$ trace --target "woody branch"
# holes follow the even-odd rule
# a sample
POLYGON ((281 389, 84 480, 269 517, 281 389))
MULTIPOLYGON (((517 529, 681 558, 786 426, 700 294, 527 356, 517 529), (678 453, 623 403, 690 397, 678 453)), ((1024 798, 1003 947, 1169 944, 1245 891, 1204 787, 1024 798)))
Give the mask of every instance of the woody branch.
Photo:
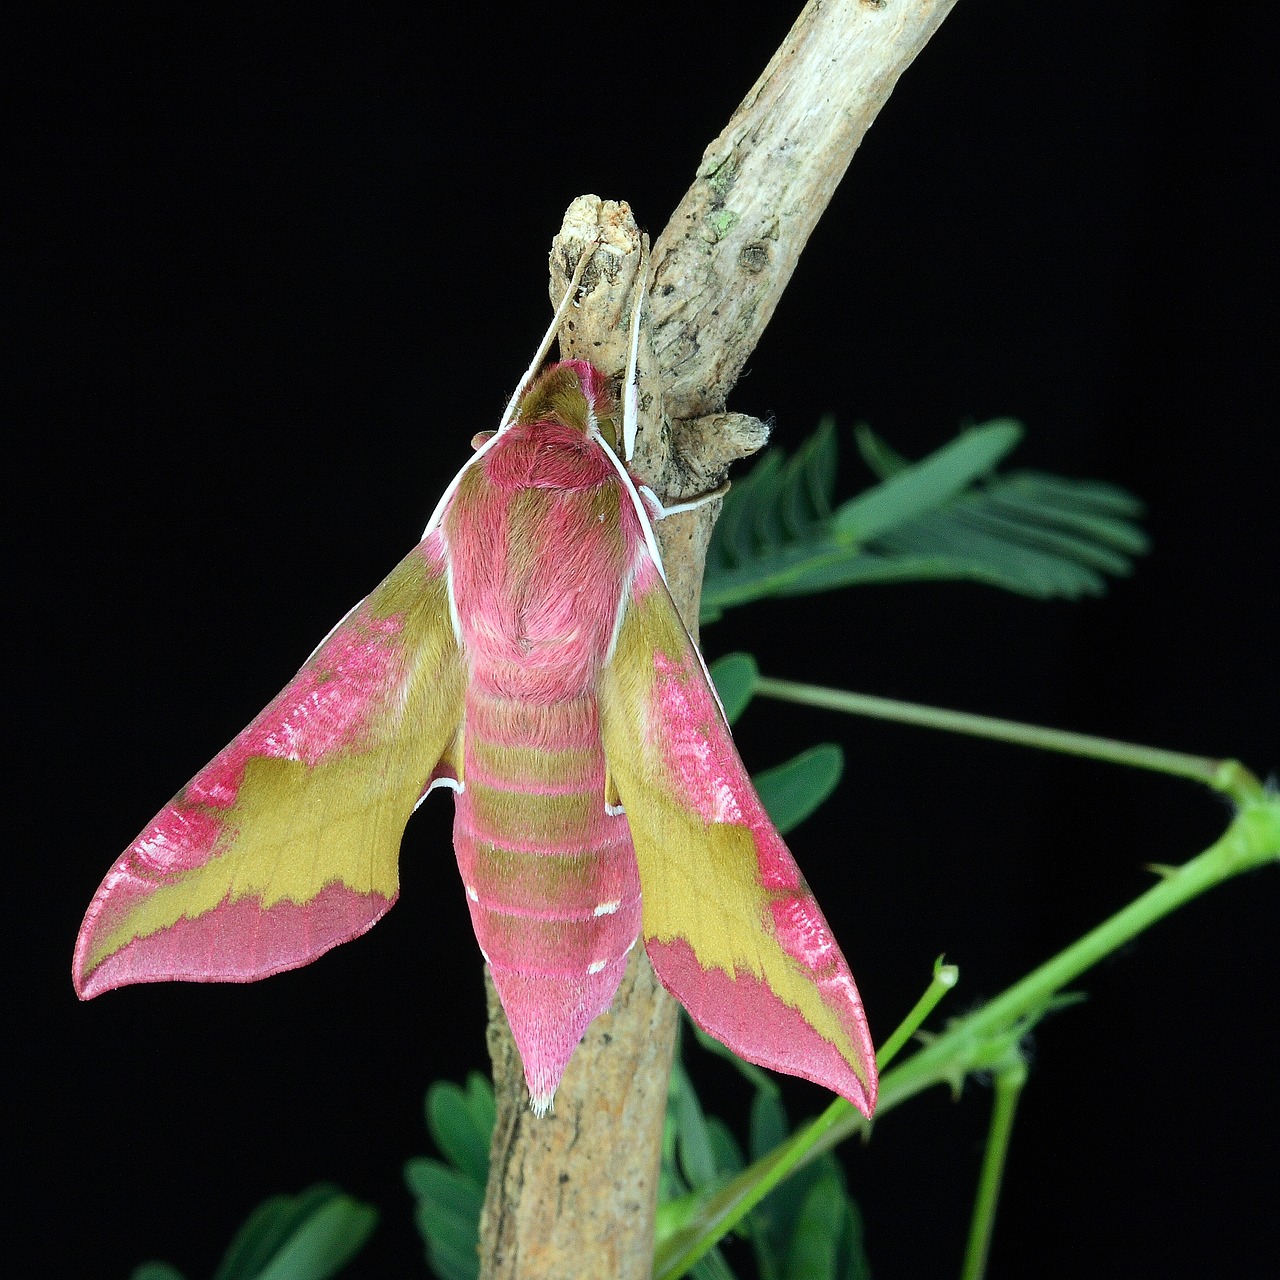
MULTIPOLYGON (((902 74, 945 17, 956 0, 811 0, 720 135, 707 148, 692 184, 652 249, 640 358, 641 432, 635 468, 668 500, 714 489, 731 462, 761 448, 767 433, 756 420, 726 411, 727 397, 779 302, 803 249, 862 138, 902 74)), ((553 1114, 540 1119, 530 1113, 520 1062, 491 987, 489 1040, 499 1109, 479 1245, 485 1280, 596 1275, 638 1280, 649 1276, 662 1130, 676 1012, 638 947, 610 1012, 594 1022, 562 1077, 553 1114)), ((627 205, 582 196, 571 205, 551 253, 551 294, 557 302, 586 243, 598 243, 578 306, 561 335, 562 358, 584 358, 618 378, 625 368, 627 323, 643 254, 641 236, 627 205)), ((673 596, 695 638, 702 570, 718 502, 662 521, 658 530, 673 596)))

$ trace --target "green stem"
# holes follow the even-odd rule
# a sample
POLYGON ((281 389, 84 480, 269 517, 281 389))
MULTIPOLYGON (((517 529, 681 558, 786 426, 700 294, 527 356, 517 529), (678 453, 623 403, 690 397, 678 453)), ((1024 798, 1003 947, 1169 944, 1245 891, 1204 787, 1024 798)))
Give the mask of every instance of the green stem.
POLYGON ((709 1198, 696 1212, 696 1218, 667 1238, 655 1251, 654 1280, 678 1280, 794 1169, 803 1157, 819 1143, 831 1126, 841 1119, 850 1104, 838 1098, 818 1117, 760 1159, 709 1198))
POLYGON ((933 977, 928 988, 876 1054, 877 1071, 882 1071, 923 1023, 925 1019, 946 993, 955 986, 959 978, 958 966, 944 964, 940 956, 935 963, 933 977))
POLYGON ((1015 1048, 1008 1062, 995 1072, 992 1116, 960 1280, 981 1280, 985 1274, 996 1211, 1017 1105, 1027 1078, 1026 1062, 1015 1048))
MULTIPOLYGON (((999 1066, 1029 1023, 1042 1014, 1055 994, 1102 958, 1186 902, 1237 874, 1280 860, 1280 796, 1262 793, 1244 802, 1224 835, 1205 851, 1159 881, 1138 898, 978 1010, 954 1022, 902 1064, 881 1076, 876 1114, 880 1115, 928 1088, 945 1082, 957 1089, 968 1071, 999 1066)), ((821 1116, 714 1193, 656 1250, 654 1280, 676 1280, 725 1234, 786 1175, 869 1125, 846 1100, 836 1099, 821 1116)), ((915 1018, 922 1000, 907 1018, 915 1018)), ((891 1049, 896 1035, 884 1045, 891 1049)))
MULTIPOLYGON (((956 1022, 881 1079, 876 1114, 882 1114, 933 1085, 947 1081, 957 1085, 992 1041, 1022 1020, 1044 1009, 1051 998, 1097 962, 1182 905, 1237 874, 1280 860, 1280 797, 1269 796, 1244 805, 1221 838, 1210 847, 1151 886, 1146 892, 977 1010, 956 1022)), ((814 1157, 866 1126, 863 1118, 847 1106, 842 1119, 825 1131, 814 1157)))
MULTIPOLYGON (((853 1109, 844 1099, 837 1098, 813 1121, 755 1163, 745 1172, 713 1195, 699 1211, 696 1223, 675 1232, 656 1251, 654 1280, 673 1280, 684 1273, 754 1208, 819 1145, 828 1129, 853 1109)), ((915 1032, 946 993, 958 982, 958 967, 944 964, 939 956, 928 988, 877 1054, 877 1069, 884 1067, 915 1032)))
POLYGON ((1262 795, 1261 783, 1245 766, 1234 760, 1221 760, 1139 745, 1106 738, 847 691, 760 676, 754 690, 765 696, 848 713, 966 734, 1166 773, 1200 782, 1233 797, 1239 803, 1262 795))

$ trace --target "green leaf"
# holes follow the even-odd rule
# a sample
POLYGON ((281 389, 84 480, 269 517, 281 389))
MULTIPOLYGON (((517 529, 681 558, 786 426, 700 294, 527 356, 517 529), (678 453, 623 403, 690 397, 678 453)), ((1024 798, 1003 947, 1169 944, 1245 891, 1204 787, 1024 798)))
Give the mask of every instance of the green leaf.
POLYGON ((1149 549, 1149 541, 1144 532, 1128 521, 1142 511, 1142 505, 1135 498, 1111 487, 1084 481, 1068 482, 1031 472, 1017 472, 1003 478, 990 492, 991 506, 1028 525, 1047 523, 1132 555, 1143 554, 1149 549), (1111 496, 1114 492, 1123 500, 1123 508, 1117 511, 1111 496))
POLYGON ((734 1176, 746 1166, 741 1149, 725 1122, 717 1116, 713 1115, 707 1118, 707 1133, 715 1170, 718 1177, 734 1176))
POLYGON ((326 1280, 337 1273, 361 1249, 376 1226, 378 1214, 375 1208, 339 1193, 317 1210, 288 1238, 268 1265, 258 1273, 258 1280, 326 1280))
POLYGON ((841 1280, 872 1280, 870 1266, 865 1250, 865 1231, 863 1218, 858 1204, 846 1194, 844 1221, 840 1238, 838 1274, 841 1280))
POLYGON ((730 725, 735 723, 752 699, 758 674, 758 667, 753 656, 746 653, 732 653, 718 658, 709 668, 712 679, 723 706, 726 718, 730 725))
MULTIPOLYGON (((829 523, 837 469, 837 451, 834 422, 827 418, 790 460, 781 450, 770 450, 745 477, 736 480, 723 507, 707 560, 718 560, 722 571, 738 563, 776 552, 779 548, 796 539, 808 539, 829 523)), ((714 607, 703 611, 704 619, 715 614, 714 607)))
POLYGON ((1088 565, 1023 544, 1017 539, 995 536, 968 519, 965 507, 945 513, 933 513, 885 536, 882 546, 889 551, 911 555, 932 552, 958 571, 954 576, 965 576, 1039 598, 1061 596, 1073 599, 1085 594, 1101 594, 1105 585, 1100 573, 1088 565))
POLYGON ((839 1244, 845 1223, 846 1201, 843 1189, 837 1177, 829 1174, 815 1182, 806 1195, 793 1231, 784 1276, 786 1280, 836 1280, 839 1244))
POLYGON ((677 1168, 676 1149, 678 1137, 678 1127, 673 1104, 673 1085, 668 1081, 668 1102, 664 1118, 658 1197, 660 1203, 674 1200, 685 1194, 688 1189, 677 1168))
POLYGON ((339 1192, 333 1184, 317 1184, 296 1196, 276 1195, 262 1202, 254 1209, 233 1238, 214 1276, 214 1280, 253 1280, 302 1221, 339 1192))
POLYGON ((1133 557, 1147 550, 1147 537, 1134 522, 1142 503, 1116 486, 1025 471, 995 476, 990 469, 1017 440, 1020 428, 1012 421, 1000 420, 969 430, 921 462, 907 463, 864 426, 856 433, 860 451, 882 482, 830 512, 829 488, 806 489, 799 461, 806 458, 827 485, 835 477, 834 436, 826 425, 789 461, 768 454, 747 478, 730 489, 708 553, 702 615, 707 622, 734 605, 769 596, 799 595, 860 584, 931 580, 969 580, 1038 598, 1075 598, 1105 590, 1105 575, 1127 575, 1133 557))
POLYGON ((1021 440, 1022 428, 1016 421, 1005 419, 970 429, 920 462, 911 464, 874 487, 839 506, 832 521, 837 535, 861 543, 940 507, 997 464, 1021 440))
POLYGON ((415 1220, 426 1245, 428 1262, 441 1280, 474 1280, 479 1273, 477 1246, 484 1190, 470 1178, 440 1161, 420 1156, 407 1162, 405 1169, 406 1182, 417 1199, 415 1220))
POLYGON ((429 1087, 426 1097, 426 1123, 432 1137, 441 1153, 465 1176, 482 1188, 487 1180, 492 1126, 485 1128, 483 1118, 478 1122, 472 1106, 472 1097, 459 1086, 449 1081, 436 1081, 429 1087))
MULTIPOLYGON (((749 1219, 752 1229, 754 1242, 762 1273, 770 1269, 775 1275, 785 1275, 785 1266, 779 1260, 786 1260, 791 1253, 795 1231, 800 1220, 804 1203, 814 1185, 823 1179, 836 1178, 843 1185, 840 1169, 834 1157, 828 1153, 794 1172, 779 1184, 752 1209, 749 1219)), ((770 1146, 763 1146, 759 1154, 753 1154, 753 1160, 762 1158, 791 1136, 788 1132, 770 1146)), ((753 1143, 758 1139, 753 1132, 753 1143)))
POLYGON ((184 1280, 182 1273, 168 1263, 161 1261, 148 1261, 138 1266, 131 1272, 130 1280, 184 1280))
POLYGON ((718 1249, 714 1249, 696 1263, 688 1274, 694 1280, 735 1280, 734 1273, 729 1266, 718 1249))
POLYGON ((406 1181, 417 1200, 415 1219, 425 1244, 429 1266, 441 1280, 475 1280, 479 1272, 478 1245, 480 1216, 488 1174, 490 1144, 496 1119, 496 1106, 491 1083, 481 1072, 471 1072, 464 1088, 442 1080, 431 1084, 426 1097, 426 1121, 435 1143, 450 1163, 424 1157, 412 1159, 405 1166, 406 1181))
POLYGON ((683 1065, 678 1060, 673 1063, 669 1106, 675 1118, 678 1160, 681 1170, 689 1185, 695 1189, 709 1186, 715 1183, 717 1173, 716 1160, 706 1118, 699 1100, 683 1065))
MULTIPOLYGON (((309 1225, 334 1202, 342 1202, 344 1207, 336 1211, 338 1218, 348 1222, 359 1236, 356 1245, 339 1266, 356 1253, 374 1227, 378 1214, 375 1210, 346 1196, 331 1183, 317 1183, 294 1196, 274 1196, 258 1205, 234 1236, 214 1275, 214 1280, 254 1280, 270 1273, 275 1261, 297 1236, 306 1236, 309 1225), (360 1227, 368 1215, 366 1230, 360 1227)), ((333 1275, 333 1271, 326 1271, 323 1275, 333 1275)))
POLYGON ((699 1210, 704 1193, 691 1192, 686 1189, 675 1195, 665 1195, 660 1191, 655 1222, 655 1243, 659 1246, 669 1237, 684 1228, 689 1221, 699 1210))
POLYGON ((821 744, 803 752, 784 763, 754 775, 753 782, 761 800, 779 832, 785 835, 818 808, 838 786, 843 769, 843 752, 836 744, 821 744))
POLYGON ((1043 500, 1054 502, 1063 510, 1085 510, 1101 515, 1110 515, 1123 520, 1132 519, 1143 514, 1146 506, 1140 499, 1118 486, 1102 481, 1074 479, 1037 471, 1026 470, 1009 477, 1010 483, 1020 483, 1035 490, 1043 500))
POLYGON ((755 549, 756 513, 766 508, 780 489, 780 474, 785 458, 781 451, 777 450, 766 454, 744 479, 738 480, 730 490, 730 494, 737 492, 738 497, 731 505, 727 497, 716 529, 723 527, 722 540, 738 558, 750 557, 755 549))
MULTIPOLYGON (((676 1280, 723 1237, 745 1220, 753 1226, 752 1216, 765 1199, 801 1185, 806 1193, 813 1180, 834 1171, 839 1178, 838 1168, 829 1152, 803 1167, 796 1167, 832 1129, 849 1105, 838 1101, 781 1146, 714 1189, 692 1194, 667 1223, 663 1236, 655 1244, 653 1275, 656 1280, 676 1280)), ((794 1215, 778 1215, 784 1222, 794 1220, 794 1215)))
POLYGON ((483 1200, 483 1190, 465 1175, 443 1162, 431 1157, 415 1157, 406 1162, 404 1173, 406 1182, 412 1194, 419 1200, 428 1200, 443 1213, 466 1216, 478 1212, 483 1200))
POLYGON ((1071 560, 1102 572, 1124 577, 1130 570, 1130 562, 1127 556, 1114 550, 1100 537, 1081 537, 1046 519, 1040 524, 1029 524, 1017 510, 1001 503, 997 500, 969 504, 957 508, 957 516, 967 528, 979 530, 1003 542, 1019 542, 1028 547, 1049 552, 1063 560, 1071 560))
MULTIPOLYGON (((669 1080, 667 1113, 664 1124, 663 1156, 655 1234, 658 1243, 683 1227, 689 1214, 696 1210, 701 1193, 740 1173, 744 1165, 742 1153, 726 1124, 716 1116, 706 1116, 677 1050, 669 1080), (691 1185, 697 1189, 691 1193, 686 1189, 691 1185)), ((711 1249, 693 1264, 687 1274, 695 1280, 735 1280, 733 1272, 717 1247, 711 1249)), ((717 1045, 728 1057, 730 1052, 717 1045)))
POLYGON ((759 1090, 753 1099, 750 1113, 749 1146, 752 1161, 758 1160, 786 1140, 790 1133, 786 1112, 779 1092, 776 1088, 772 1091, 759 1090))
MULTIPOLYGON (((479 1272, 478 1237, 468 1246, 451 1239, 433 1238, 427 1239, 426 1258, 429 1269, 440 1280, 478 1280, 479 1272)), ((426 1238, 419 1213, 419 1228, 426 1238)))
MULTIPOLYGON (((761 1277, 778 1277, 789 1242, 792 1212, 788 1197, 790 1182, 784 1182, 755 1206, 747 1219, 761 1277)), ((784 1106, 777 1088, 771 1091, 758 1089, 752 1101, 749 1128, 749 1152, 753 1162, 761 1159, 788 1139, 790 1130, 784 1106)))
POLYGON ((473 1121, 477 1128, 486 1134, 486 1141, 491 1143, 492 1134, 496 1124, 496 1104, 492 1082, 482 1071, 472 1071, 467 1078, 466 1089, 468 1105, 473 1121))
POLYGON ((893 450, 874 433, 867 423, 859 423, 854 428, 855 442, 862 459, 878 479, 884 480, 907 468, 910 464, 908 460, 893 450))
POLYGON ((801 536, 817 523, 828 519, 831 515, 838 464, 838 449, 836 441, 834 418, 829 416, 822 419, 817 430, 785 465, 782 495, 783 526, 792 537, 801 536))

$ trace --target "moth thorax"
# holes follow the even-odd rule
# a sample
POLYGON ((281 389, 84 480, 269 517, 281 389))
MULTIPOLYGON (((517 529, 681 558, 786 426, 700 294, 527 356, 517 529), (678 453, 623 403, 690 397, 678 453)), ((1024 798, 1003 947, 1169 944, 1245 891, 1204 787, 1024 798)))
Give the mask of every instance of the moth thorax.
POLYGON ((617 408, 605 375, 586 361, 570 360, 548 366, 538 377, 521 401, 517 420, 524 423, 553 422, 589 434, 593 425, 612 447, 617 445, 613 419, 617 408))

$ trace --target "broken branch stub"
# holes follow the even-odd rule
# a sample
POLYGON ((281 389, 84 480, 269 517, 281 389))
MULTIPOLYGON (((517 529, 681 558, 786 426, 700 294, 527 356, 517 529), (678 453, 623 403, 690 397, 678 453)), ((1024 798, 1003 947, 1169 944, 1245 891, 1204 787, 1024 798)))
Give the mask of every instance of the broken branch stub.
MULTIPOLYGON (((665 375, 653 353, 646 298, 636 289, 637 273, 647 264, 647 240, 636 224, 628 204, 584 194, 570 205, 550 255, 551 297, 559 302, 583 253, 596 246, 581 280, 580 296, 560 333, 560 357, 587 359, 620 384, 626 370, 632 309, 638 298, 643 307, 638 362, 640 429, 632 469, 666 502, 684 501, 715 489, 723 482, 730 463, 760 448, 768 434, 764 425, 746 415, 719 415, 692 422, 672 422, 664 410, 665 375)), ((662 520, 656 528, 673 597, 695 639, 703 565, 719 502, 713 501, 698 509, 662 520)))

